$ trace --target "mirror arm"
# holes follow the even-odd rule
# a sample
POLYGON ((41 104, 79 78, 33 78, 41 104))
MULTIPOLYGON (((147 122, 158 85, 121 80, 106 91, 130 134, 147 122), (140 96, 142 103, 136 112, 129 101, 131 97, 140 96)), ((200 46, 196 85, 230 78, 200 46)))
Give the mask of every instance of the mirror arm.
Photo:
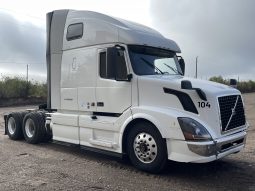
POLYGON ((133 74, 129 73, 127 76, 127 80, 130 82, 133 77, 133 74))
POLYGON ((130 82, 132 80, 133 76, 133 74, 129 73, 131 74, 128 74, 126 79, 117 79, 115 75, 115 80, 118 81, 123 81, 130 82))
POLYGON ((114 47, 123 51, 125 50, 125 47, 124 47, 120 45, 116 44, 114 47))

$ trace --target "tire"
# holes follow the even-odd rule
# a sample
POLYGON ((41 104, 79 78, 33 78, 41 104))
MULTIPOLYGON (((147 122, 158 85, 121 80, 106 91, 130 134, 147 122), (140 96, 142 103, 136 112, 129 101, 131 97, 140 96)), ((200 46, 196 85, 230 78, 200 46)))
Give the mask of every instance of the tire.
POLYGON ((166 143, 159 132, 156 128, 155 126, 148 122, 141 122, 143 123, 138 123, 132 127, 127 137, 127 145, 126 149, 131 162, 135 167, 141 170, 153 173, 157 173, 161 172, 164 168, 166 164, 167 160, 167 154, 166 143))
POLYGON ((45 129, 44 124, 45 126, 45 120, 42 114, 38 112, 33 112, 26 114, 23 121, 23 126, 22 128, 24 137, 27 142, 31 144, 35 144, 39 143, 44 140, 46 130, 45 129))
POLYGON ((21 139, 23 138, 22 129, 22 117, 21 113, 17 112, 12 112, 14 113, 10 113, 7 117, 7 133, 10 139, 15 140, 21 139))
POLYGON ((22 117, 22 123, 23 125, 23 120, 25 116, 25 115, 29 113, 29 111, 24 111, 20 112, 20 113, 22 117))

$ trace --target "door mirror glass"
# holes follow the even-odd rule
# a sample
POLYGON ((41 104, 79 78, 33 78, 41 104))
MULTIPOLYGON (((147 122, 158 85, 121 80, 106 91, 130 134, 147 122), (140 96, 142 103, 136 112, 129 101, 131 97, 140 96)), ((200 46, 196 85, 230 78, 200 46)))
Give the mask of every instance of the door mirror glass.
POLYGON ((107 49, 107 65, 110 66, 111 66, 113 73, 114 76, 116 81, 129 81, 128 79, 127 68, 125 59, 124 50, 120 48, 116 47, 112 47, 107 49))
POLYGON ((107 78, 110 79, 115 79, 115 69, 116 63, 117 51, 115 47, 110 47, 112 48, 107 48, 106 63, 106 68, 107 78))
POLYGON ((117 53, 117 60, 115 68, 116 70, 115 76, 117 81, 127 81, 128 77, 127 79, 127 70, 125 58, 124 54, 124 50, 119 50, 118 48, 117 53))
POLYGON ((178 60, 180 67, 182 71, 183 77, 185 74, 185 62, 183 58, 181 56, 179 60, 178 60))
POLYGON ((230 79, 230 86, 234 88, 237 88, 237 80, 235 79, 230 79))

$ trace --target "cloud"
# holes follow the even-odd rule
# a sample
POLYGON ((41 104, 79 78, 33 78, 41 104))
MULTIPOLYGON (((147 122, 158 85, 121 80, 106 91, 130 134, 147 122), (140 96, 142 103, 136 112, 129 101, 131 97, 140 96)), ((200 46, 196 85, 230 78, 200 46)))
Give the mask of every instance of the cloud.
POLYGON ((255 27, 254 23, 255 13, 255 1, 251 0, 246 0, 242 1, 238 0, 216 0, 212 1, 206 0, 196 0, 192 1, 188 0, 180 0, 176 1, 172 0, 167 0, 155 1, 151 0, 150 12, 152 17, 152 24, 167 37, 171 38, 177 42, 181 48, 187 64, 187 74, 194 77, 195 57, 199 55, 199 76, 206 76, 219 75, 228 76, 239 75, 245 78, 255 73, 255 27))
POLYGON ((37 74, 46 74, 46 63, 45 59, 46 41, 46 37, 45 28, 42 28, 28 21, 20 21, 10 14, 5 12, 0 12, 0 21, 1 25, 0 30, 0 68, 1 68, 10 73, 20 74, 21 73, 25 73, 26 69, 26 64, 29 64, 30 73, 37 74))
MULTIPOLYGON (((255 79, 255 28, 254 22, 255 14, 255 0, 191 0, 180 0, 176 1, 172 0, 150 0, 150 6, 148 6, 148 1, 141 1, 134 9, 129 6, 124 10, 117 6, 112 7, 111 3, 107 3, 111 6, 103 6, 102 11, 98 3, 85 5, 88 9, 111 13, 117 17, 122 17, 126 19, 132 19, 137 17, 137 22, 148 24, 159 31, 167 37, 176 41, 181 47, 186 63, 187 75, 194 76, 195 70, 195 58, 199 55, 198 72, 200 77, 217 75, 230 76, 240 76, 241 78, 251 78, 255 79), (134 14, 130 15, 131 8, 134 14), (146 22, 141 20, 147 18, 146 22), (151 10, 147 11, 148 7, 151 10)), ((23 19, 3 11, 0 14, 0 72, 7 73, 13 72, 25 74, 26 70, 26 64, 29 64, 30 73, 35 75, 40 74, 46 75, 45 53, 46 39, 45 26, 36 22, 29 22, 27 18, 23 19)), ((29 9, 29 14, 36 15, 41 18, 44 24, 44 19, 45 11, 59 8, 57 4, 49 8, 45 2, 39 10, 37 5, 29 9)), ((18 6, 20 10, 27 11, 27 7, 22 7, 24 3, 18 6)), ((65 2, 60 6, 68 7, 65 2)), ((14 3, 9 3, 11 8, 14 3)), ((80 6, 79 3, 71 4, 80 6)))

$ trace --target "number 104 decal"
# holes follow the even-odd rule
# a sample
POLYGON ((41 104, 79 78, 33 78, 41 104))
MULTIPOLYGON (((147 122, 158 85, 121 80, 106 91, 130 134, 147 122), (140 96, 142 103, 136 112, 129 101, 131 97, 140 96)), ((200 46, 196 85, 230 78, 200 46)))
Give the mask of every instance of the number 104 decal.
POLYGON ((198 104, 199 108, 203 108, 207 107, 210 108, 211 106, 209 102, 198 102, 198 104))

